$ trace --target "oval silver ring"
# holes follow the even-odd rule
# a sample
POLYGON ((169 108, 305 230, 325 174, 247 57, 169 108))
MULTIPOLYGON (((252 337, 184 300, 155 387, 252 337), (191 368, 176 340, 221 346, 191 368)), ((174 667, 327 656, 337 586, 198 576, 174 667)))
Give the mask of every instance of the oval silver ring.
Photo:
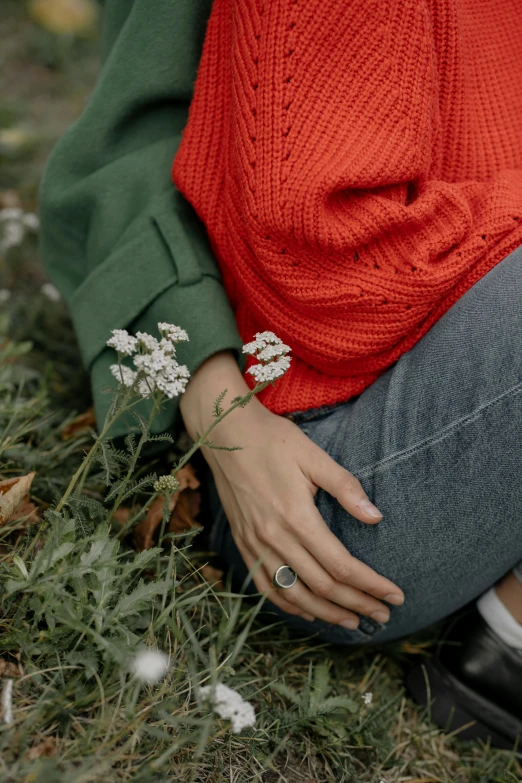
POLYGON ((277 570, 274 575, 272 582, 275 587, 287 589, 294 586, 298 578, 296 572, 287 565, 282 565, 277 570))

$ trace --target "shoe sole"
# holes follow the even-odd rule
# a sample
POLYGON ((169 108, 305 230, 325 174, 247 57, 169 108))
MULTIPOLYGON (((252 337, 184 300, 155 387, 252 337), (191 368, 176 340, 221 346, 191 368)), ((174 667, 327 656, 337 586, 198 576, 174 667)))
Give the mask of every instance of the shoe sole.
POLYGON ((416 702, 427 707, 431 700, 430 711, 431 719, 448 732, 455 732, 457 737, 464 740, 482 740, 502 749, 512 750, 515 744, 519 745, 522 739, 522 722, 509 713, 475 692, 458 680, 437 662, 429 661, 412 669, 405 679, 405 685, 416 702), (456 731, 463 726, 468 727, 460 731, 456 731))

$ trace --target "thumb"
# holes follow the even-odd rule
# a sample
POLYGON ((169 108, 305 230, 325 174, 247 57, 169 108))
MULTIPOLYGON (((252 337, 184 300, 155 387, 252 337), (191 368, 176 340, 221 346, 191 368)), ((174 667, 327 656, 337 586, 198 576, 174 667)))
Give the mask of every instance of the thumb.
POLYGON ((382 513, 371 502, 364 491, 360 482, 354 475, 341 466, 318 446, 319 455, 314 455, 313 468, 309 477, 313 482, 325 490, 331 495, 352 515, 366 524, 375 524, 381 521, 383 517, 382 513))

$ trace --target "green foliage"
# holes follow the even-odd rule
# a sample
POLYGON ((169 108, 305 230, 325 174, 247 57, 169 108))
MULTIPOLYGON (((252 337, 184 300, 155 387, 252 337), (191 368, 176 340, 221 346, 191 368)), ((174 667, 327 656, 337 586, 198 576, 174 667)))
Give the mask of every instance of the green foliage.
POLYGON ((223 408, 221 404, 225 397, 227 393, 228 389, 224 389, 218 396, 214 402, 213 415, 216 419, 217 418, 224 413, 223 408))
POLYGON ((331 690, 329 668, 328 661, 322 661, 313 668, 312 663, 310 663, 309 677, 305 687, 299 692, 294 690, 283 683, 277 682, 271 684, 271 688, 284 697, 297 707, 299 717, 307 722, 317 719, 321 716, 339 713, 342 720, 346 720, 346 712, 353 714, 358 713, 358 704, 352 699, 345 696, 339 696, 327 697, 331 690))
MULTIPOLYGON (((193 539, 199 528, 186 535, 166 536, 156 548, 138 553, 130 545, 129 530, 113 529, 112 510, 127 498, 145 509, 155 495, 156 474, 169 475, 169 465, 152 473, 150 463, 137 459, 141 447, 150 437, 144 423, 118 447, 90 430, 64 441, 60 434, 75 414, 59 407, 49 390, 57 387, 58 364, 50 374, 31 364, 35 353, 5 340, 0 352, 0 472, 5 476, 37 471, 32 494, 44 511, 41 524, 19 529, 16 524, 0 528, 0 589, 2 596, 0 655, 7 661, 20 660, 23 676, 14 680, 14 726, 0 725, 1 782, 14 783, 24 780, 82 783, 89 781, 167 781, 223 783, 233 775, 238 782, 254 780, 380 781, 391 783, 398 768, 420 779, 424 764, 438 742, 441 752, 431 760, 440 775, 447 766, 443 735, 403 699, 399 669, 385 659, 370 665, 364 649, 345 655, 312 641, 299 644, 280 623, 274 624, 262 600, 248 600, 227 588, 218 594, 198 576, 198 568, 206 562, 205 553, 194 551, 193 539), (200 706, 194 696, 198 686, 218 679, 240 691, 256 708, 256 726, 231 739, 227 723, 200 706), (135 679, 131 666, 134 654, 145 644, 171 652, 171 666, 164 682, 146 686, 135 679), (58 513, 57 504, 94 441, 99 444, 94 458, 58 513), (357 684, 363 678, 373 681, 374 705, 363 704, 357 684), (55 758, 38 757, 38 748, 51 736, 59 749, 55 758), (401 709, 400 730, 396 735, 398 705, 401 709)), ((468 744, 450 764, 455 773, 473 783, 519 779, 517 758, 468 744)), ((131 524, 141 520, 137 511, 131 524)))

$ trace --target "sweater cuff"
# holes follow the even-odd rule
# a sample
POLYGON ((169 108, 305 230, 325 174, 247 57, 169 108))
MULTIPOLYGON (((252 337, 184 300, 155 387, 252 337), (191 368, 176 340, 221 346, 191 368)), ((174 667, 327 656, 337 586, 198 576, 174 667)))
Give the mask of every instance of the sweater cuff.
MULTIPOLYGON (((130 332, 143 331, 158 337, 157 324, 164 321, 176 324, 187 331, 190 340, 176 345, 177 362, 187 365, 192 376, 205 360, 219 351, 228 350, 232 352, 242 373, 245 369, 247 357, 242 352, 242 343, 230 304, 221 282, 210 276, 202 276, 199 283, 188 286, 173 285, 156 298, 130 326, 130 332)), ((110 386, 114 387, 115 381, 108 368, 116 361, 115 351, 106 347, 95 359, 91 366, 91 376, 92 392, 98 429, 102 426, 111 402, 111 394, 104 392, 110 386)), ((182 423, 179 407, 180 397, 167 401, 154 420, 150 430, 155 434, 167 431, 177 432, 182 423)), ((109 433, 109 437, 118 437, 138 428, 132 414, 125 414, 114 424, 109 433)), ((145 418, 149 416, 151 401, 145 400, 133 409, 145 418)))

